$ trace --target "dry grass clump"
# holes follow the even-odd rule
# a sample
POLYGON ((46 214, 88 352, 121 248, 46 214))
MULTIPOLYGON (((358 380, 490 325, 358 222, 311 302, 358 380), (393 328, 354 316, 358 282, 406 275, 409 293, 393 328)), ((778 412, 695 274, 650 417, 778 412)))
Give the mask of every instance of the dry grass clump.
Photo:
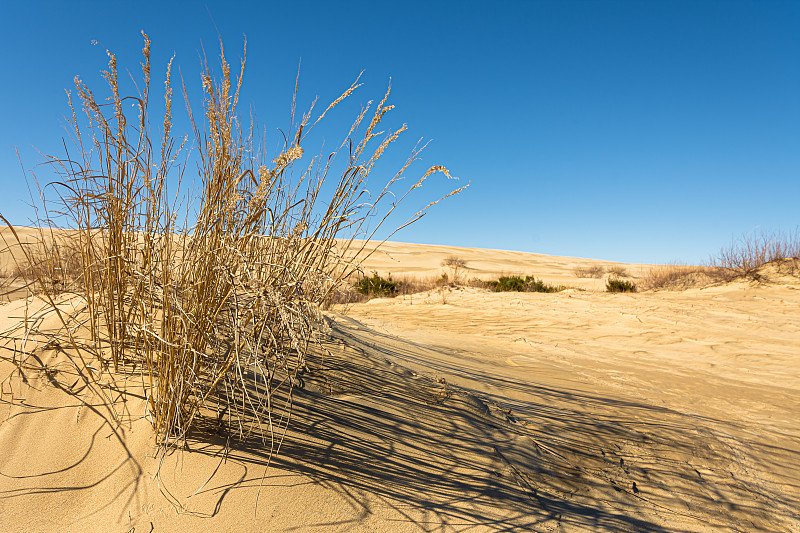
POLYGON ((22 256, 16 261, 1 275, 8 281, 21 280, 25 282, 32 292, 42 292, 52 295, 67 291, 79 290, 84 282, 84 275, 80 249, 72 235, 62 233, 57 236, 51 233, 47 236, 42 228, 39 233, 38 239, 20 244, 14 243, 6 243, 4 252, 13 254, 13 250, 17 248, 17 255, 22 256), (18 249, 22 246, 27 247, 23 255, 18 249))
POLYGON ((793 276, 800 276, 800 258, 792 258, 779 261, 775 261, 776 268, 779 273, 786 274, 793 276))
POLYGON ((572 270, 576 277, 583 278, 601 278, 605 274, 605 270, 602 266, 596 265, 585 267, 576 267, 572 270))
MULTIPOLYGON (((319 310, 355 271, 370 239, 397 205, 434 173, 450 174, 443 166, 433 166, 405 192, 390 192, 420 153, 415 149, 397 173, 378 188, 366 186, 377 161, 406 128, 380 132, 381 119, 394 107, 387 104, 389 89, 373 111, 368 104, 354 120, 346 140, 329 157, 306 157, 308 136, 320 120, 360 85, 356 82, 314 119, 314 105, 297 120, 293 102, 290 129, 277 156, 268 159, 252 127, 244 128, 236 110, 245 69, 245 59, 234 77, 221 45, 221 76, 215 76, 206 62, 202 76, 204 102, 197 122, 183 89, 196 142, 199 191, 195 197, 181 196, 183 174, 194 161, 182 167, 176 162, 187 141, 172 137, 171 61, 167 66, 164 99, 166 110, 157 136, 150 125, 150 40, 145 34, 138 95, 121 96, 115 55, 109 53, 108 70, 102 73, 109 90, 108 103, 98 99, 84 82, 75 78, 78 106, 70 99, 73 148, 66 157, 50 159, 63 178, 57 183, 59 212, 75 230, 74 246, 50 265, 25 247, 21 247, 28 270, 44 288, 62 272, 79 280, 87 310, 86 322, 101 370, 82 364, 90 382, 110 366, 116 371, 132 362, 143 369, 149 411, 158 443, 164 448, 184 440, 203 410, 216 406, 240 432, 259 431, 274 451, 278 449, 289 418, 273 416, 280 403, 290 412, 292 392, 306 368, 305 355, 325 327, 319 310), (345 159, 326 198, 320 194, 337 157, 345 159), (355 254, 347 252, 356 237, 365 241, 355 254)), ((418 220, 433 201, 400 227, 418 220)))
POLYGON ((439 276, 434 274, 426 276, 414 276, 408 275, 398 278, 398 287, 397 296, 406 296, 449 287, 453 288, 468 285, 460 276, 454 281, 455 278, 450 278, 445 272, 439 276))
POLYGON ((800 258, 800 231, 788 232, 758 230, 733 240, 731 244, 723 249, 710 261, 710 266, 719 268, 721 274, 731 279, 742 277, 756 280, 760 278, 759 269, 766 264, 782 261, 786 259, 800 258))
POLYGON ((608 267, 607 272, 612 275, 618 277, 624 278, 625 277, 629 277, 629 273, 628 273, 626 268, 621 265, 615 265, 608 267))
POLYGON ((681 289, 690 287, 703 280, 712 280, 717 270, 712 267, 671 264, 669 265, 658 265, 649 269, 640 282, 641 287, 646 290, 669 289, 681 289))

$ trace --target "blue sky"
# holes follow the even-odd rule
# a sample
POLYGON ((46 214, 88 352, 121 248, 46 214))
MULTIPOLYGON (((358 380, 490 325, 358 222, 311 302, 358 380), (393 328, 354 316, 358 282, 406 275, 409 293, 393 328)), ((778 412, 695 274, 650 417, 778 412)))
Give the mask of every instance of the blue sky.
MULTIPOLYGON (((430 164, 443 163, 471 187, 396 236, 400 241, 504 249, 635 262, 702 261, 737 236, 757 228, 795 230, 800 221, 800 2, 629 1, 477 2, 209 2, 3 2, 1 41, 4 81, 0 86, 0 212, 16 223, 26 224, 28 192, 17 156, 45 182, 49 176, 38 152, 63 156, 65 95, 76 75, 103 95, 99 72, 106 67, 105 47, 116 53, 122 68, 138 69, 143 29, 153 39, 153 94, 161 89, 161 74, 172 54, 192 92, 199 86, 201 48, 212 58, 216 57, 218 29, 230 60, 239 61, 244 34, 249 56, 241 111, 254 110, 270 136, 286 126, 296 72, 302 57, 299 108, 304 109, 317 94, 323 103, 336 98, 363 69, 365 84, 321 134, 331 146, 363 102, 380 98, 391 76, 395 108, 388 125, 409 124, 409 131, 388 162, 399 161, 420 137, 432 141, 408 179, 415 179, 430 164)), ((418 207, 457 183, 438 179, 408 206, 418 207)), ((185 115, 180 101, 174 113, 185 115)))

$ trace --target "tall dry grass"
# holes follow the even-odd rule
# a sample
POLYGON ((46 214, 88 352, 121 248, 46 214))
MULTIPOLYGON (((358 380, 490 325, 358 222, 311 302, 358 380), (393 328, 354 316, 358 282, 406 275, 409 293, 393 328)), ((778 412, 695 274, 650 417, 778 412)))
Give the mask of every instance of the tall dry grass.
POLYGON ((646 290, 686 288, 692 285, 702 279, 712 280, 716 269, 710 267, 675 264, 669 264, 665 265, 657 265, 650 268, 644 275, 640 282, 641 287, 646 290))
MULTIPOLYGON (((165 69, 164 114, 159 131, 150 124, 150 40, 145 34, 138 95, 121 95, 116 58, 110 51, 108 69, 102 73, 109 93, 107 101, 97 98, 87 84, 75 78, 75 94, 69 93, 73 149, 49 161, 58 171, 56 210, 76 232, 69 267, 86 302, 91 340, 103 367, 118 371, 131 362, 144 369, 145 389, 157 442, 165 448, 184 440, 203 410, 214 404, 243 433, 257 430, 277 450, 289 418, 274 416, 279 407, 289 413, 293 391, 306 367, 306 354, 326 328, 319 309, 355 271, 369 249, 368 244, 399 204, 434 173, 450 174, 443 166, 431 166, 413 185, 398 193, 395 189, 420 152, 415 149, 400 169, 375 190, 371 178, 376 164, 407 127, 385 133, 380 130, 385 115, 391 110, 389 89, 374 109, 366 105, 352 123, 346 140, 327 158, 306 155, 308 134, 325 116, 359 87, 358 79, 316 117, 313 106, 299 118, 291 107, 292 126, 278 155, 269 159, 252 126, 245 128, 237 110, 245 69, 245 54, 234 75, 220 42, 220 74, 216 75, 206 61, 202 75, 203 95, 202 114, 194 115, 185 85, 183 89, 197 148, 199 192, 193 199, 181 194, 187 166, 177 163, 187 143, 172 136, 172 60, 165 69), (333 192, 322 198, 323 183, 334 179, 333 192), (342 172, 333 172, 336 159, 344 159, 342 172)), ((419 219, 438 199, 417 212, 400 228, 419 219)), ((43 271, 34 275, 43 288, 52 273, 43 271)), ((35 256, 25 253, 27 264, 36 264, 35 256)), ((83 363, 90 376, 96 373, 83 363)))
POLYGON ((3 236, 3 247, 0 254, 8 254, 17 256, 0 273, 4 283, 12 283, 18 280, 26 282, 31 289, 54 295, 78 288, 82 282, 83 274, 80 250, 73 235, 63 232, 55 232, 39 227, 33 239, 28 239, 22 243, 10 242, 3 236), (25 252, 20 251, 24 246, 25 252))

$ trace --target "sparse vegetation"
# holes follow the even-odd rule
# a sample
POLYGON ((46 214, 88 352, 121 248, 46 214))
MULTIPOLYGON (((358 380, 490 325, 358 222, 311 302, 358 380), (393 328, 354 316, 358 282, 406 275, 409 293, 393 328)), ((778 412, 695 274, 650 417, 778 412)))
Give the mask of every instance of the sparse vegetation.
POLYGON ((406 276, 392 279, 391 273, 385 278, 373 270, 373 275, 369 277, 361 277, 342 285, 332 298, 329 305, 356 303, 364 302, 376 297, 386 297, 407 296, 434 290, 467 286, 476 286, 485 287, 485 282, 478 280, 456 284, 451 281, 447 273, 439 275, 419 276, 406 276))
POLYGON ((459 285, 461 282, 461 271, 467 268, 467 262, 463 259, 456 256, 449 256, 442 261, 441 265, 450 269, 450 277, 445 272, 443 279, 447 277, 446 281, 454 285, 459 285))
POLYGON ((583 278, 601 278, 605 274, 605 270, 602 266, 596 265, 585 267, 575 267, 573 271, 576 277, 583 278))
POLYGON ((647 289, 674 288, 685 288, 704 283, 727 282, 742 278, 756 281, 764 279, 764 266, 775 264, 777 271, 794 275, 800 252, 800 232, 771 232, 757 231, 732 241, 730 245, 722 249, 703 266, 663 265, 650 268, 641 285, 647 289))
POLYGON ((442 261, 442 266, 452 268, 456 268, 463 269, 467 267, 467 263, 464 259, 454 256, 450 256, 442 261))
POLYGON ((472 287, 488 289, 494 292, 532 292, 553 293, 565 290, 565 286, 550 285, 532 276, 502 276, 496 280, 487 281, 476 278, 454 284, 446 272, 438 276, 407 276, 395 279, 390 275, 383 277, 376 272, 370 277, 357 279, 338 292, 331 304, 343 304, 363 302, 375 297, 387 297, 406 296, 433 291, 440 291, 445 302, 444 290, 465 287, 472 287))
POLYGON ((794 258, 781 261, 777 261, 777 268, 778 272, 787 274, 793 276, 800 276, 800 258, 794 258))
POLYGON ((637 292, 637 288, 635 284, 631 281, 625 280, 615 277, 611 277, 607 280, 606 287, 607 292, 637 292))
POLYGON ((710 267, 673 264, 671 265, 658 265, 650 268, 641 281, 641 286, 646 290, 651 290, 673 288, 686 288, 703 279, 714 279, 717 269, 710 267))
POLYGON ((555 286, 546 284, 541 280, 537 279, 532 276, 527 276, 523 278, 519 276, 507 276, 499 278, 497 281, 491 281, 487 282, 487 286, 494 292, 504 292, 508 291, 523 292, 535 292, 552 293, 559 292, 567 288, 563 286, 555 286))
POLYGON ((764 267, 771 264, 775 265, 778 272, 794 275, 798 270, 797 265, 800 260, 800 232, 771 232, 757 231, 732 241, 729 246, 724 248, 705 265, 692 266, 675 264, 653 266, 647 273, 640 284, 646 290, 665 289, 681 289, 704 284, 719 282, 726 282, 742 278, 760 281, 764 276, 764 267))
POLYGON ((721 273, 732 279, 738 277, 750 278, 755 280, 760 279, 759 269, 766 264, 787 259, 800 258, 800 231, 788 232, 775 231, 771 232, 758 230, 734 240, 729 246, 724 248, 714 257, 710 261, 711 266, 721 269, 721 273))
POLYGON ((409 295, 441 288, 450 285, 449 278, 444 274, 438 277, 434 275, 428 276, 405 276, 398 279, 398 295, 409 295))
MULTIPOLYGON (((31 282, 30 289, 34 292, 43 292, 52 296, 65 291, 79 290, 84 281, 84 276, 80 250, 75 239, 70 236, 57 238, 51 235, 46 237, 43 232, 37 241, 27 243, 26 255, 14 264, 12 268, 4 273, 6 277, 31 282)), ((95 270, 98 265, 94 264, 95 270)))
POLYGON ((615 265, 608 268, 607 271, 610 275, 623 278, 625 277, 629 277, 629 275, 626 268, 620 265, 615 265))

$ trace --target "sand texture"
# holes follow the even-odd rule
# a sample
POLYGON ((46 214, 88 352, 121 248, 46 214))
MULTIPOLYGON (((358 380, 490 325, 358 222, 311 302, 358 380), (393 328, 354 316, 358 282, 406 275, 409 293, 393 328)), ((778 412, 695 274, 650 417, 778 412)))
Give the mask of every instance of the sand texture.
MULTIPOLYGON (((326 314, 330 333, 310 357, 304 388, 295 394, 292 421, 277 456, 255 435, 237 442, 234 429, 213 418, 205 418, 184 449, 156 457, 140 374, 133 367, 117 374, 103 373, 100 394, 82 383, 73 346, 39 333, 63 329, 57 315, 39 299, 15 297, 0 306, 0 531, 148 532, 241 531, 411 531, 673 532, 730 531, 800 532, 800 278, 774 271, 761 283, 739 281, 684 290, 618 294, 602 293, 603 280, 575 278, 572 268, 606 262, 511 252, 389 243, 364 266, 393 276, 442 274, 441 260, 451 254, 464 258, 475 277, 521 272, 575 288, 558 293, 492 293, 480 288, 447 289, 351 305, 326 314)), ((81 298, 63 296, 57 301, 64 312, 81 308, 81 298)), ((78 346, 85 335, 78 323, 70 330, 78 346)), ((643 274, 646 265, 624 265, 635 276, 643 274)))

